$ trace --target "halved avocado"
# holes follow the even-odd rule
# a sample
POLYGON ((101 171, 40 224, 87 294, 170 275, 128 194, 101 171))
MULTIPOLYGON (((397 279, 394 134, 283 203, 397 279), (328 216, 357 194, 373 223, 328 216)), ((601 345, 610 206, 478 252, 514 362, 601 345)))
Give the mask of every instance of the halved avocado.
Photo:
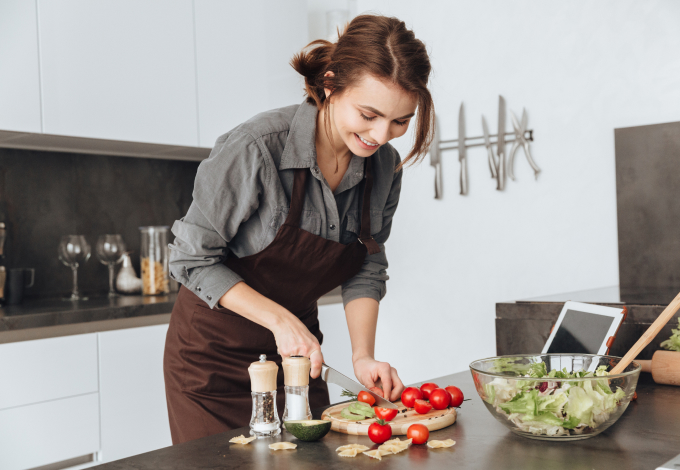
POLYGON ((330 430, 332 425, 331 421, 321 420, 294 420, 284 422, 286 430, 302 441, 315 441, 324 437, 330 430))

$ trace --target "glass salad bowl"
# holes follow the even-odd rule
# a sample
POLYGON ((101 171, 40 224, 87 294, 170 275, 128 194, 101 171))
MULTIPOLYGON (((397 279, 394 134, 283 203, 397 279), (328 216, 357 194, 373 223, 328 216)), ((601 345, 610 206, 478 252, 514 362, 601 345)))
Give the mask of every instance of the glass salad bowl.
POLYGON ((612 425, 623 414, 634 394, 641 368, 638 363, 632 362, 621 374, 609 376, 609 372, 622 358, 612 356, 579 354, 539 354, 492 357, 471 362, 470 367, 477 392, 492 415, 516 434, 533 439, 566 441, 584 439, 597 435, 612 425))

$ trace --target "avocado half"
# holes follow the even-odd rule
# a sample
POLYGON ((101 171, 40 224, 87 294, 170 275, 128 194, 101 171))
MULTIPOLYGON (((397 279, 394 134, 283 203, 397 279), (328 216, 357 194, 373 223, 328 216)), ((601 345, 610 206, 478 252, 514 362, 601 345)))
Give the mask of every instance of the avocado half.
POLYGON ((286 430, 302 441, 315 441, 324 437, 330 430, 332 425, 331 421, 321 420, 293 420, 284 422, 286 430))

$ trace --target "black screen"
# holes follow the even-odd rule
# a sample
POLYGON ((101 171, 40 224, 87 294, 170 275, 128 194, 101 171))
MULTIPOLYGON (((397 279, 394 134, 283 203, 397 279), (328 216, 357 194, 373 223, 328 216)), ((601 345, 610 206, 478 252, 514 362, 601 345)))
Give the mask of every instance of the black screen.
POLYGON ((613 317, 572 310, 567 310, 564 316, 561 324, 547 352, 550 353, 572 353, 597 354, 614 320, 613 317))

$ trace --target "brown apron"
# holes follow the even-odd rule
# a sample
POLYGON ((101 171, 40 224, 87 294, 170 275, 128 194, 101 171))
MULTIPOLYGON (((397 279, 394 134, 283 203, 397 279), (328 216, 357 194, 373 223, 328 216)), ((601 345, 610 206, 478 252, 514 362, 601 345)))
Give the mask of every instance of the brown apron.
MULTIPOLYGON (((248 366, 262 354, 279 365, 277 400, 277 411, 281 417, 284 409, 283 371, 274 336, 271 331, 225 308, 212 309, 191 291, 182 286, 172 312, 164 353, 164 375, 172 441, 176 444, 249 425, 252 403, 248 366)), ((367 252, 373 254, 381 251, 370 233, 370 197, 372 186, 372 157, 367 157, 363 194, 360 239, 347 245, 323 238, 299 228, 309 169, 296 169, 289 213, 271 244, 259 253, 241 258, 229 257, 223 263, 243 278, 246 283, 261 294, 286 308, 298 317, 322 344, 323 336, 319 328, 317 302, 319 298, 358 273, 362 266, 367 252)), ((310 380, 309 400, 311 409, 329 405, 327 384, 318 378, 310 380)))

